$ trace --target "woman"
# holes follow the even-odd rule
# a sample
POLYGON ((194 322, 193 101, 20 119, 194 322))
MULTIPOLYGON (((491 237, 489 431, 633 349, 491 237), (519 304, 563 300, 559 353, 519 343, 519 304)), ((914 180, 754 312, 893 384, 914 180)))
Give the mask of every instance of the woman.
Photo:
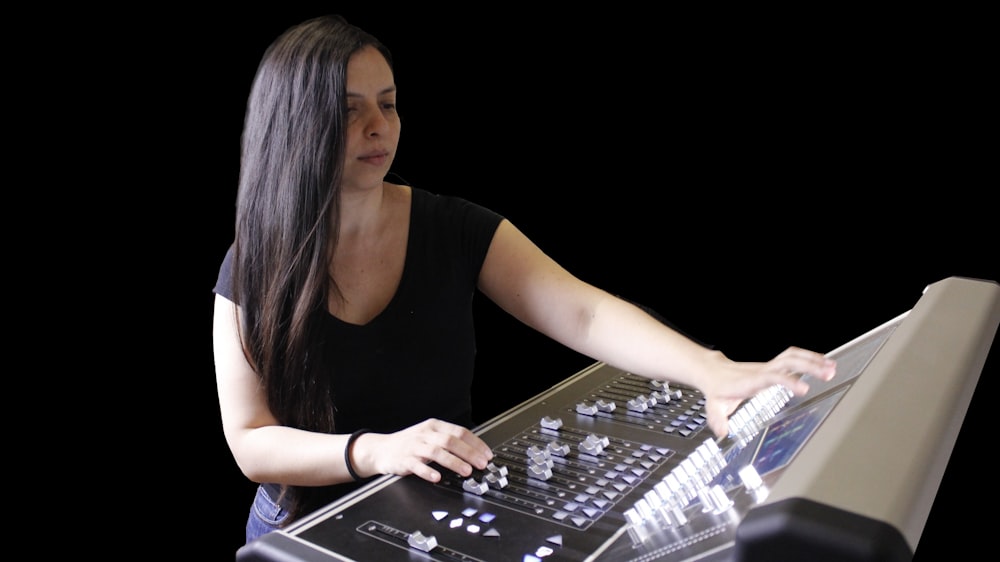
POLYGON ((215 290, 214 348, 223 427, 229 447, 245 476, 260 484, 247 525, 247 541, 289 523, 379 474, 413 475, 437 483, 444 469, 466 477, 492 460, 491 448, 472 432, 471 387, 475 355, 472 302, 477 290, 527 325, 582 354, 636 374, 696 387, 705 395, 708 424, 716 436, 727 434, 727 418, 743 400, 777 383, 800 395, 809 389, 800 372, 828 381, 836 365, 818 353, 791 347, 767 363, 736 362, 695 343, 633 305, 574 277, 537 247, 509 221, 490 210, 461 199, 386 181, 401 136, 391 54, 376 38, 336 16, 311 19, 284 32, 265 52, 251 90, 244 127, 235 240, 223 263, 215 290))

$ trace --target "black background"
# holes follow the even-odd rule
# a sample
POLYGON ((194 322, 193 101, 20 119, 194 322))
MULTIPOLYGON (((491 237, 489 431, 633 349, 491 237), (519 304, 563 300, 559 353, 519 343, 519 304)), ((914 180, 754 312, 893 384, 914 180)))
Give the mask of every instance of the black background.
MULTIPOLYGON (((546 15, 508 8, 405 13, 382 7, 340 9, 349 20, 378 35, 394 53, 403 133, 393 170, 415 186, 468 198, 503 213, 556 259, 584 280, 653 308, 688 333, 740 360, 766 360, 791 344, 826 352, 911 308, 927 284, 953 275, 998 280, 994 169, 986 141, 995 137, 994 92, 987 90, 983 36, 976 31, 975 14, 894 13, 640 13, 616 8, 546 15)), ((140 499, 152 511, 179 512, 165 530, 142 535, 153 542, 197 553, 199 559, 231 559, 240 545, 253 487, 239 472, 222 436, 211 351, 212 284, 232 234, 243 109, 257 63, 267 44, 290 25, 338 7, 318 10, 270 9, 221 15, 162 11, 110 29, 101 40, 123 87, 112 96, 132 99, 137 138, 156 138, 136 165, 150 164, 142 182, 166 219, 154 228, 156 280, 168 288, 155 306, 167 312, 170 329, 160 337, 154 367, 169 374, 159 393, 169 437, 154 456, 166 472, 140 499)), ((479 417, 484 421, 592 363, 519 325, 479 298, 479 378, 475 390, 479 417)), ((991 548, 986 521, 968 504, 993 505, 992 469, 980 455, 993 424, 986 414, 997 363, 995 348, 980 383, 916 555, 926 561, 939 549, 991 548)))

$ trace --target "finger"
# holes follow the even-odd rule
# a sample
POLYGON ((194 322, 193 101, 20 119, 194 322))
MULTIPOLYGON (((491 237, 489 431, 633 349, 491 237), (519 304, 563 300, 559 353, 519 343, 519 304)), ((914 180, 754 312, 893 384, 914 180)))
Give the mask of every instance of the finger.
MULTIPOLYGON (((729 396, 747 399, 776 385, 784 387, 794 394, 800 396, 806 394, 809 389, 808 383, 802 380, 801 376, 796 372, 776 363, 772 359, 772 363, 757 369, 756 373, 752 376, 748 376, 741 379, 744 384, 737 388, 730 389, 729 396)), ((731 404, 733 410, 728 411, 727 415, 732 413, 739 402, 731 404)))
POLYGON ((433 428, 436 432, 435 437, 439 437, 442 441, 437 445, 463 461, 480 469, 484 469, 493 457, 493 453, 490 447, 476 435, 465 427, 436 420, 433 428))
POLYGON ((485 469, 487 465, 493 458, 493 451, 488 445, 477 436, 471 432, 467 432, 455 445, 453 451, 456 455, 480 469, 485 469))
POLYGON ((792 372, 811 375, 822 380, 830 380, 836 373, 836 361, 814 352, 795 347, 791 347, 774 359, 775 363, 782 368, 792 372))
POLYGON ((781 375, 780 373, 774 381, 774 383, 782 386, 797 396, 803 396, 808 393, 810 387, 798 374, 786 375, 781 375))
POLYGON ((466 477, 470 476, 473 470, 473 466, 458 456, 448 450, 441 448, 436 448, 432 460, 442 467, 451 471, 461 476, 466 477))
POLYGON ((729 433, 728 418, 717 416, 713 416, 708 419, 709 426, 715 436, 716 437, 721 439, 727 437, 729 433))
POLYGON ((412 466, 409 472, 431 483, 438 483, 441 479, 441 473, 426 463, 415 461, 412 466))
POLYGON ((717 438, 723 438, 729 435, 729 422, 728 417, 731 412, 731 409, 725 400, 711 400, 705 404, 708 425, 717 438))
POLYGON ((468 445, 463 443, 458 443, 455 448, 449 451, 454 457, 473 467, 477 468, 481 470, 486 468, 492 457, 492 456, 483 452, 478 448, 473 448, 468 445))

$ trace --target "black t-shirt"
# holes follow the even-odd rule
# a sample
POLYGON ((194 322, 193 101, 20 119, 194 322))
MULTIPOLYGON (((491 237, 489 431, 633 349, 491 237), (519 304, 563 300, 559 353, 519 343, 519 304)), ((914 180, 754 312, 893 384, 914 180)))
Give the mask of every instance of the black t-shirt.
MULTIPOLYGON (((473 299, 480 270, 493 237, 503 217, 495 212, 460 198, 440 195, 413 188, 409 235, 403 272, 398 289, 385 310, 366 325, 349 324, 329 314, 330 347, 327 355, 333 362, 333 387, 338 434, 365 428, 380 432, 395 431, 432 417, 472 427, 471 391, 476 349, 473 319, 473 299)), ((223 262, 214 292, 231 299, 231 267, 232 251, 231 247, 223 262)))

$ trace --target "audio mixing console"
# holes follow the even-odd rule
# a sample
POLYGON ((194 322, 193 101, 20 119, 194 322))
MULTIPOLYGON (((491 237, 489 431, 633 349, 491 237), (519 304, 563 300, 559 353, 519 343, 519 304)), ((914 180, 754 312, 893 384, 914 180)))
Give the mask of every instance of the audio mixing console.
POLYGON ((1000 288, 995 281, 949 278, 929 286, 913 308, 828 353, 838 361, 838 375, 831 381, 810 380, 810 393, 799 398, 776 386, 748 400, 730 418, 730 436, 716 440, 707 426, 702 394, 694 388, 649 380, 600 362, 475 429, 496 453, 492 465, 466 479, 450 473, 437 485, 412 477, 384 476, 283 530, 266 535, 237 552, 238 560, 519 561, 644 561, 792 559, 813 553, 812 560, 910 560, 1000 320, 1000 288), (937 447, 926 447, 927 438, 937 439, 937 447))

